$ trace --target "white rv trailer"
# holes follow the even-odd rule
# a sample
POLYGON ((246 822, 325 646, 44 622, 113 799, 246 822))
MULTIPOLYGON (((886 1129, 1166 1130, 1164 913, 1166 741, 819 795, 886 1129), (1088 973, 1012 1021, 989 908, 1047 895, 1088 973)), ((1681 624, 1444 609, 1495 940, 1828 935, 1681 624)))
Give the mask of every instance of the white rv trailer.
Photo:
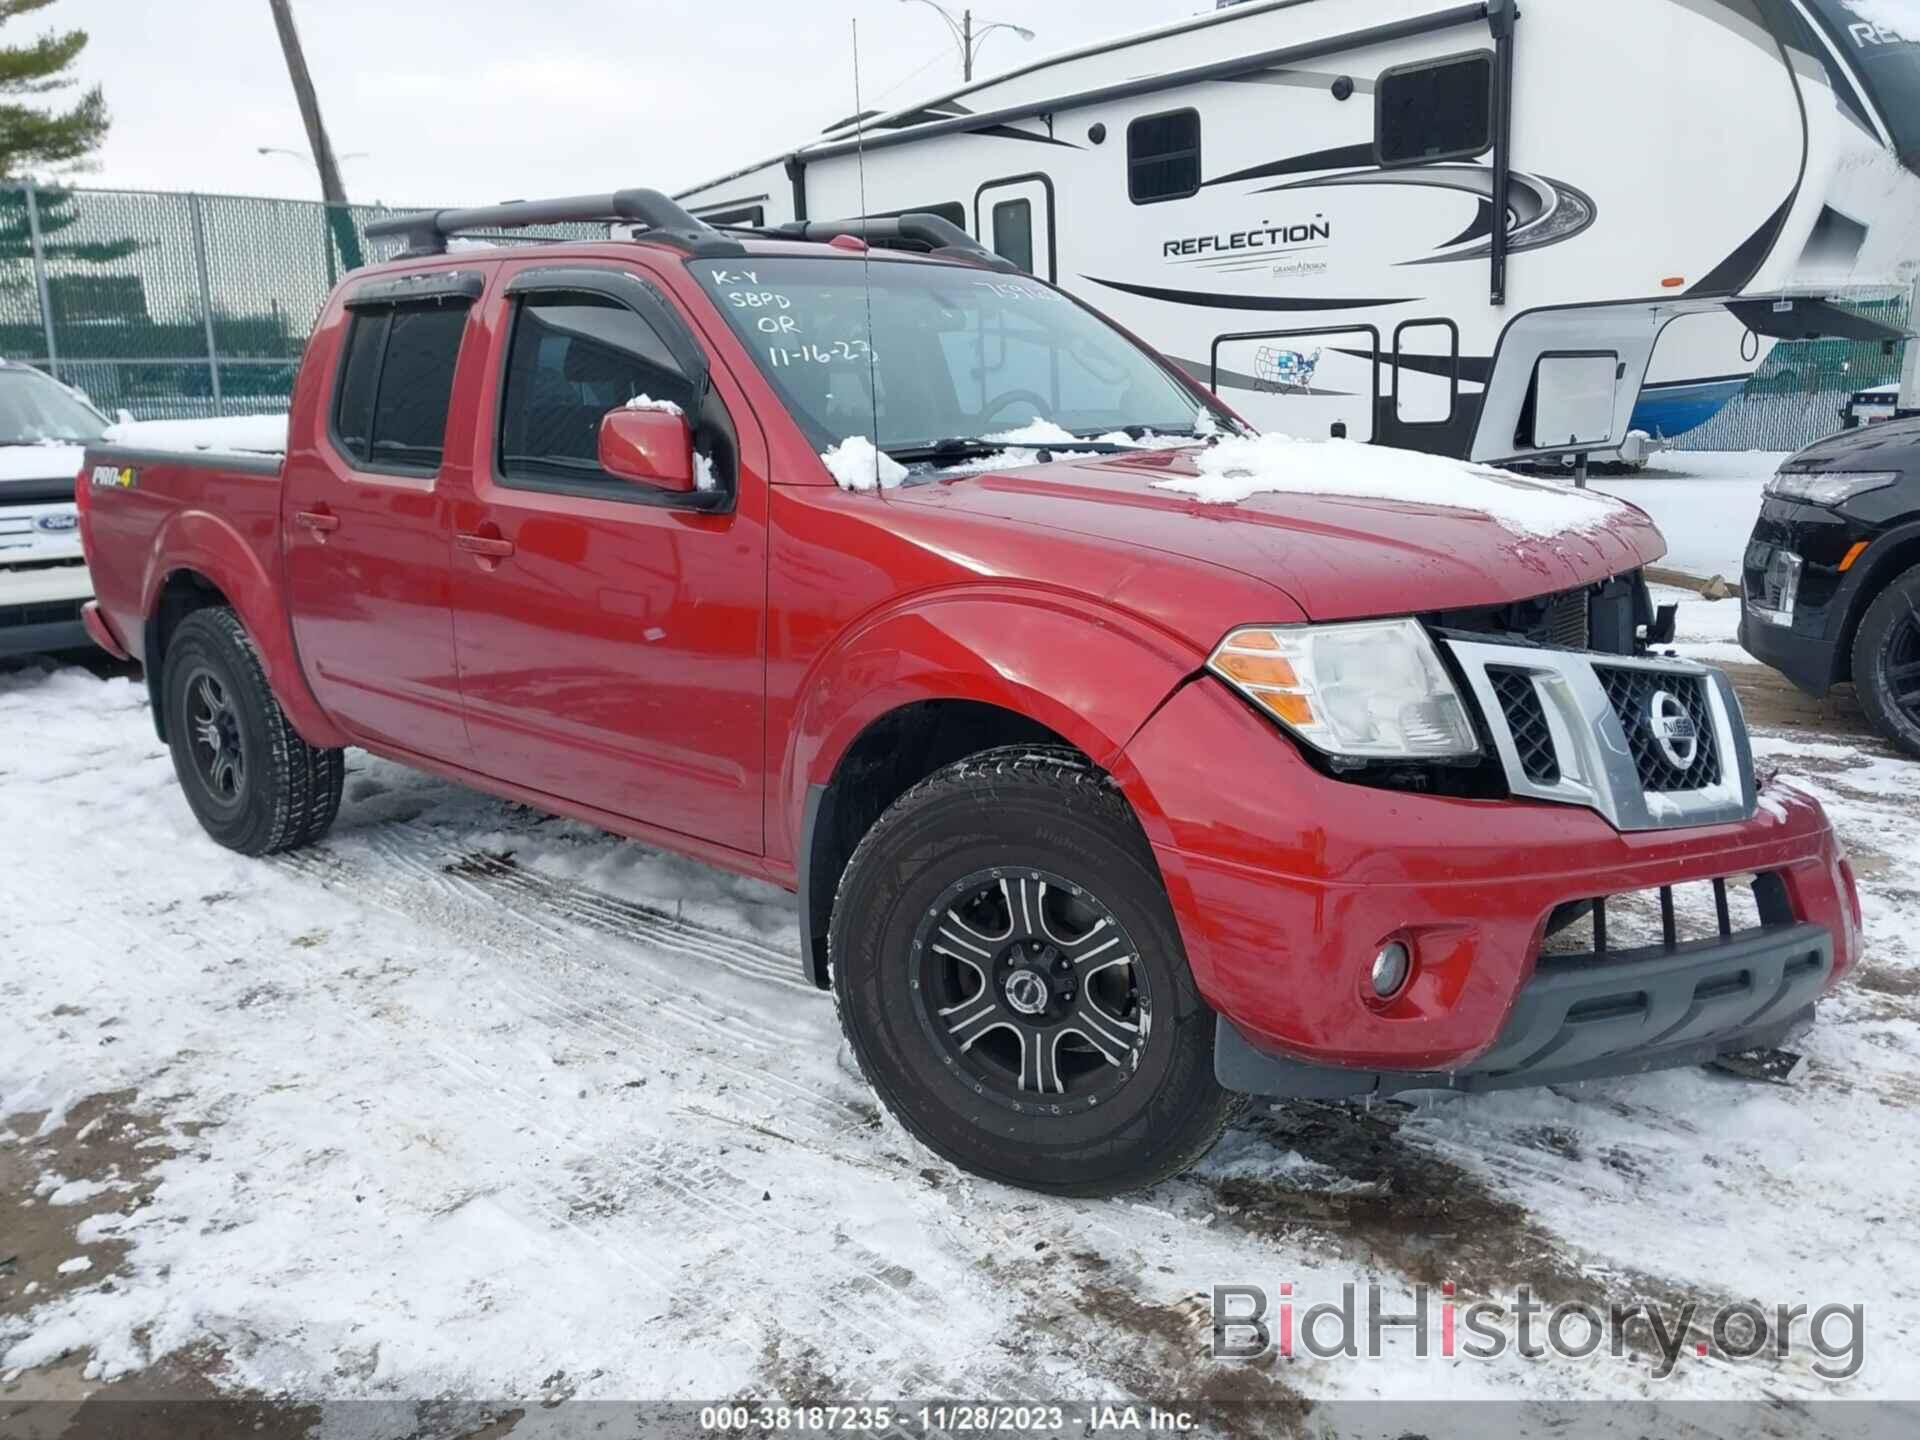
POLYGON ((1113 315, 1200 378, 1256 424, 1306 435, 1342 427, 1354 438, 1497 461, 1614 450, 1623 443, 1661 333, 1680 316, 1720 317, 1682 327, 1707 368, 1659 376, 1675 392, 1740 382, 1776 337, 1904 338, 1831 303, 1863 292, 1907 290, 1920 267, 1920 23, 1902 32, 1885 18, 1920 0, 1545 0, 1450 4, 1441 0, 1257 0, 1047 60, 906 110, 852 118, 792 152, 686 191, 678 198, 711 222, 753 225, 929 210, 1113 315))

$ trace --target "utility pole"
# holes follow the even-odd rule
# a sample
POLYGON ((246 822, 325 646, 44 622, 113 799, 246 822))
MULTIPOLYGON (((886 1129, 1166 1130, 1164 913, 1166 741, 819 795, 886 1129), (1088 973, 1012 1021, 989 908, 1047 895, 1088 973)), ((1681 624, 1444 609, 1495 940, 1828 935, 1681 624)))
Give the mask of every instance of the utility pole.
POLYGON ((337 163, 322 118, 317 97, 288 0, 269 0, 287 65, 320 179, 324 202, 331 206, 348 204, 337 163))
POLYGON ((268 0, 319 176, 329 226, 347 269, 357 268, 362 262, 359 241, 348 210, 348 201, 336 158, 324 125, 317 96, 291 10, 291 0, 268 0))
POLYGON ((963 81, 968 84, 972 83, 978 49, 990 35, 999 30, 1006 30, 1029 42, 1035 38, 1034 32, 1024 27, 1007 22, 987 22, 976 31, 971 8, 965 9, 958 20, 936 0, 902 0, 902 3, 922 3, 935 10, 948 26, 960 48, 963 62, 963 81))

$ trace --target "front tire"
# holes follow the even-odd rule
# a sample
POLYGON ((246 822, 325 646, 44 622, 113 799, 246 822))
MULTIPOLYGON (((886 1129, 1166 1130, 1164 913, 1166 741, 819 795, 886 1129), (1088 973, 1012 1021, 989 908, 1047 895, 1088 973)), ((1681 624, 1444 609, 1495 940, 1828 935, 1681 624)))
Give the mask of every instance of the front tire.
POLYGON ((310 746, 295 732, 272 693, 254 646, 234 612, 223 607, 192 612, 177 628, 167 649, 161 676, 163 712, 176 773, 189 804, 206 833, 223 846, 253 857, 296 848, 317 840, 334 823, 344 785, 344 751, 310 746))
POLYGON ((1136 820, 1112 783, 1069 750, 1016 747, 983 753, 937 772, 896 801, 859 844, 840 882, 828 939, 837 1007, 853 1053, 882 1102, 922 1143, 966 1170, 1005 1183, 1062 1195, 1105 1196, 1153 1184, 1186 1170, 1212 1146, 1237 1103, 1213 1078, 1214 1016, 1197 993, 1158 870, 1136 820))
POLYGON ((1869 606, 1856 635, 1853 654, 1853 678, 1863 707, 1878 732, 1910 756, 1920 757, 1920 566, 1896 577, 1869 606))

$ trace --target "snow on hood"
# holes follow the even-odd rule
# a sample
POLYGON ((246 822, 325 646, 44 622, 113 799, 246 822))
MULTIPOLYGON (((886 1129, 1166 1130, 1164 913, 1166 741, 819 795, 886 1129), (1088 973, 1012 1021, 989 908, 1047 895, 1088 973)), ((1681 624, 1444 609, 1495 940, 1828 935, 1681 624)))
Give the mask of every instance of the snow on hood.
POLYGON ((1517 536, 1541 539, 1604 528, 1628 509, 1623 503, 1600 493, 1435 456, 1343 440, 1305 441, 1276 433, 1224 439, 1196 458, 1197 476, 1178 476, 1154 482, 1156 488, 1188 494, 1207 504, 1235 504, 1259 494, 1293 494, 1397 501, 1483 513, 1517 536))
POLYGON ((212 451, 284 454, 287 446, 288 418, 286 414, 211 419, 134 421, 109 426, 104 437, 110 443, 157 451, 192 453, 212 451))
POLYGON ((866 436, 851 436, 830 450, 822 453, 820 458, 841 488, 851 491, 862 492, 897 486, 908 476, 907 468, 877 449, 866 436))
POLYGON ((0 481, 71 479, 77 476, 84 457, 84 450, 80 447, 59 441, 45 441, 40 443, 0 447, 0 481))

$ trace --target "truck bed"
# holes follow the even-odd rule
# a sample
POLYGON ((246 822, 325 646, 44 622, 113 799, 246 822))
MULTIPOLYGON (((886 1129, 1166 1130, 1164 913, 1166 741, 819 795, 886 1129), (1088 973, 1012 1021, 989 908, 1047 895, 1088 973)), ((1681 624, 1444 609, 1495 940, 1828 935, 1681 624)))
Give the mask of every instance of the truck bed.
POLYGON ((145 618, 155 613, 157 596, 171 572, 192 565, 196 556, 222 555, 269 588, 278 584, 281 562, 279 504, 282 457, 239 453, 196 455, 112 445, 88 447, 85 458, 86 484, 81 505, 81 529, 101 618, 133 659, 145 659, 145 618))

